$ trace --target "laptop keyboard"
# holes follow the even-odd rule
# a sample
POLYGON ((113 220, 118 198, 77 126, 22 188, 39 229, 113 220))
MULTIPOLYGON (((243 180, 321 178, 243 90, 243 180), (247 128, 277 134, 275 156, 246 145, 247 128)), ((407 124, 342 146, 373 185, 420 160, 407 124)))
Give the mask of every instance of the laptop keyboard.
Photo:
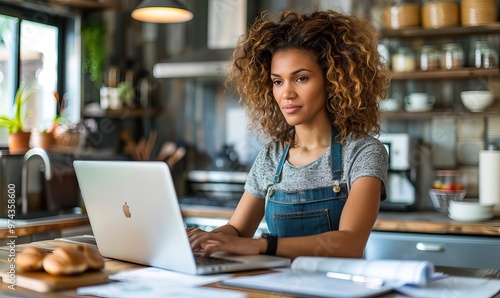
POLYGON ((237 263, 241 263, 241 261, 239 261, 224 259, 209 257, 203 257, 195 255, 195 261, 197 265, 205 265, 224 264, 237 263))

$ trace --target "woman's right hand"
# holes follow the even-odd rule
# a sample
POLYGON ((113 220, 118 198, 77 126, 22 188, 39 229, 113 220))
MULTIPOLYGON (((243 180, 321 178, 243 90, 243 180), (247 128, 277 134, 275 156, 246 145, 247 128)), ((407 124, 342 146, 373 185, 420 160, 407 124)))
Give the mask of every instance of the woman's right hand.
POLYGON ((264 252, 267 246, 267 242, 262 239, 258 239, 246 238, 235 236, 226 235, 221 233, 213 232, 207 232, 197 228, 188 228, 187 231, 188 235, 193 251, 204 250, 203 256, 208 256, 215 252, 220 251, 237 254, 246 255, 256 255, 264 252))
MULTIPOLYGON (((202 236, 210 232, 205 231, 198 228, 187 228, 186 231, 193 250, 194 251, 196 251, 207 248, 205 247, 211 243, 203 243, 199 241, 194 241, 201 238, 206 238, 202 236)), ((212 243, 215 244, 217 243, 212 243)))

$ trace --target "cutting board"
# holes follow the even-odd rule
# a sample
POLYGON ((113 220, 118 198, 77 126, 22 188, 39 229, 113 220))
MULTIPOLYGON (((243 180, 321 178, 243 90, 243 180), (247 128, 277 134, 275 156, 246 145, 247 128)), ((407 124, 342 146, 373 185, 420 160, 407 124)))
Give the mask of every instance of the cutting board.
MULTIPOLYGON (((57 276, 51 275, 45 272, 28 272, 22 273, 16 272, 15 276, 16 278, 16 286, 32 290, 38 292, 44 293, 57 290, 69 289, 84 286, 99 284, 108 282, 108 274, 102 271, 95 271, 93 272, 86 272, 81 274, 70 276, 57 276)), ((3 282, 10 284, 9 279, 9 275, 7 271, 1 271, 0 276, 3 282)))

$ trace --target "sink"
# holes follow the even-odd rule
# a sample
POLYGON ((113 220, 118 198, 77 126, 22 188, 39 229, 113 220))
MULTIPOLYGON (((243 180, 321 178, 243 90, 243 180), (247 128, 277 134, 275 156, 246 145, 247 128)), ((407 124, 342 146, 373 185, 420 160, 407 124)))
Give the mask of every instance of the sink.
MULTIPOLYGON (((87 214, 76 213, 60 214, 48 212, 39 212, 37 213, 32 213, 24 215, 16 214, 15 218, 13 219, 17 227, 24 225, 43 224, 47 224, 53 222, 58 222, 66 220, 79 219, 87 219, 87 214)), ((8 223, 9 218, 4 216, 0 217, 0 227, 6 227, 8 223)))

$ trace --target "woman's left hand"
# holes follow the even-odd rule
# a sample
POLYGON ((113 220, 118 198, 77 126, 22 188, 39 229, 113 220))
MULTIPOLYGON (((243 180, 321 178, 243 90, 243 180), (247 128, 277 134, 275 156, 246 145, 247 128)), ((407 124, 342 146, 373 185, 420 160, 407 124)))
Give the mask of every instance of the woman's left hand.
POLYGON ((246 255, 255 255, 260 254, 261 250, 265 250, 265 247, 261 247, 268 244, 260 239, 245 238, 234 236, 230 236, 219 233, 208 232, 195 228, 193 229, 188 229, 187 231, 190 242, 193 249, 200 248, 200 247, 205 250, 202 256, 208 256, 215 252, 220 251, 237 254, 246 255))

